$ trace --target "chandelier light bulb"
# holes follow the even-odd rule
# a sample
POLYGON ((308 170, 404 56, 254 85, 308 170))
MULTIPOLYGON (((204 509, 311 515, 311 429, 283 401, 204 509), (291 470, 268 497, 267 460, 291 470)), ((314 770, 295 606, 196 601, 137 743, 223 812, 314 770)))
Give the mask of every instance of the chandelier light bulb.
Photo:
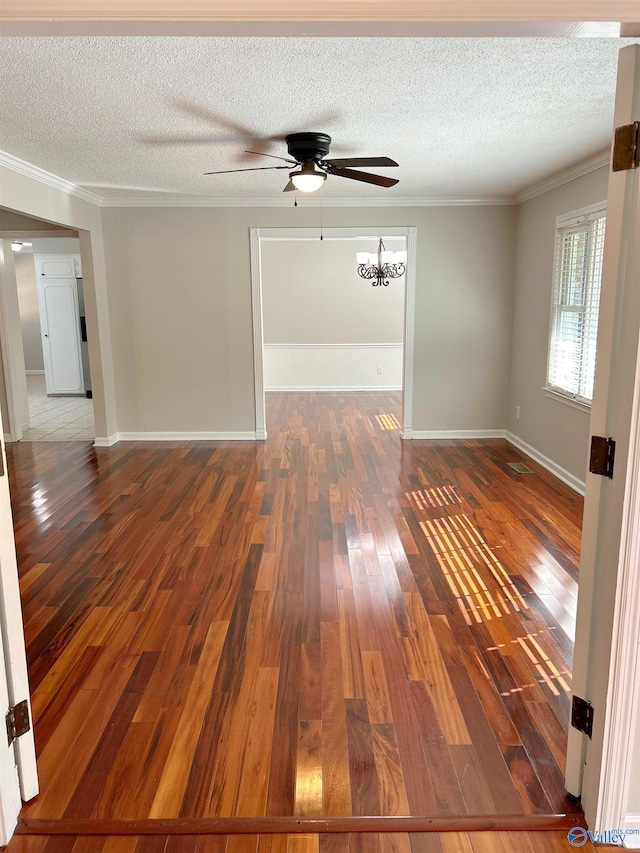
POLYGON ((385 249, 382 239, 380 239, 377 253, 357 252, 356 257, 358 265, 358 273, 361 277, 371 281, 373 286, 388 286, 390 279, 394 279, 404 275, 407 256, 406 251, 392 252, 385 249))

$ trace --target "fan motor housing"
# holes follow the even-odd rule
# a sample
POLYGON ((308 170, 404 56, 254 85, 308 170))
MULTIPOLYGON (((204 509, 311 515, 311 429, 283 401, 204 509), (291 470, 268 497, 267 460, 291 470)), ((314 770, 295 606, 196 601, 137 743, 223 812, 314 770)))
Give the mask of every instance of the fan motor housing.
POLYGON ((318 161, 325 157, 329 152, 331 141, 331 137, 325 133, 313 132, 303 132, 292 134, 286 136, 286 142, 289 154, 298 162, 303 163, 309 161, 318 161))

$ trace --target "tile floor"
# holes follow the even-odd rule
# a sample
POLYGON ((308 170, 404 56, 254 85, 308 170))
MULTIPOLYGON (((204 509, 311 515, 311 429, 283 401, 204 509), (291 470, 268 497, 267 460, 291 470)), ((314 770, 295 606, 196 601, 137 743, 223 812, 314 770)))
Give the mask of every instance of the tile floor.
POLYGON ((23 432, 23 441, 50 441, 95 440, 95 426, 92 400, 85 397, 47 397, 44 374, 27 374, 29 412, 30 416, 30 428, 23 432))

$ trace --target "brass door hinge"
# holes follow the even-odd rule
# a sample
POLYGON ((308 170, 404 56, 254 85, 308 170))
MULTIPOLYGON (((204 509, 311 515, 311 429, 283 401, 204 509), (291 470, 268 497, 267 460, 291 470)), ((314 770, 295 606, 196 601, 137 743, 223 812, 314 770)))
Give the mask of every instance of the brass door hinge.
POLYGON ((612 158, 612 171, 617 172, 638 168, 640 161, 640 122, 637 121, 632 124, 619 127, 615 129, 613 153, 612 158))
POLYGON ((29 713, 28 701, 24 700, 15 706, 10 708, 6 716, 6 723, 8 740, 8 744, 11 745, 15 739, 29 731, 31 727, 29 713))

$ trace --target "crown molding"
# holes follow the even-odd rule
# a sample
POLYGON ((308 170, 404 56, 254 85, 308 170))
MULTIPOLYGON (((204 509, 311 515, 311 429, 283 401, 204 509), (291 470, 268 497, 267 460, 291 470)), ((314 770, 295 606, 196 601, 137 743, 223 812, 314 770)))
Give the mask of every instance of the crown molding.
POLYGON ((564 184, 609 165, 610 159, 610 150, 608 149, 592 157, 578 163, 523 190, 514 197, 514 204, 519 204, 550 191, 564 184))
MULTIPOLYGON (((276 208, 293 206, 290 197, 257 198, 165 197, 161 198, 125 197, 120 198, 102 197, 26 161, 0 150, 0 165, 100 207, 133 208, 192 208, 205 207, 234 208, 238 207, 257 208, 276 208)), ((303 207, 394 207, 511 205, 516 202, 512 196, 496 196, 492 197, 463 198, 459 197, 423 198, 390 197, 386 198, 342 198, 298 197, 298 205, 303 207)))
POLYGON ((82 188, 62 178, 21 159, 0 150, 0 165, 20 174, 24 175, 39 182, 98 206, 102 203, 101 197, 82 188))
MULTIPOLYGON (((513 196, 464 197, 433 197, 341 198, 299 197, 298 203, 299 207, 353 207, 361 208, 374 207, 430 207, 518 205, 609 164, 611 151, 606 150, 523 190, 513 196)), ((138 197, 110 198, 102 197, 28 162, 0 150, 0 165, 99 207, 131 208, 279 208, 292 206, 291 198, 214 198, 192 197, 146 198, 138 197)))
MULTIPOLYGON (((334 198, 330 199, 310 198, 298 198, 298 207, 400 207, 510 205, 516 204, 512 196, 497 196, 495 197, 463 198, 454 197, 446 198, 334 198)), ((159 208, 184 207, 188 208, 205 207, 236 208, 288 208, 293 206, 291 198, 204 198, 200 197, 186 198, 157 198, 147 199, 135 197, 133 198, 103 198, 100 203, 102 207, 132 208, 149 207, 159 208)))

